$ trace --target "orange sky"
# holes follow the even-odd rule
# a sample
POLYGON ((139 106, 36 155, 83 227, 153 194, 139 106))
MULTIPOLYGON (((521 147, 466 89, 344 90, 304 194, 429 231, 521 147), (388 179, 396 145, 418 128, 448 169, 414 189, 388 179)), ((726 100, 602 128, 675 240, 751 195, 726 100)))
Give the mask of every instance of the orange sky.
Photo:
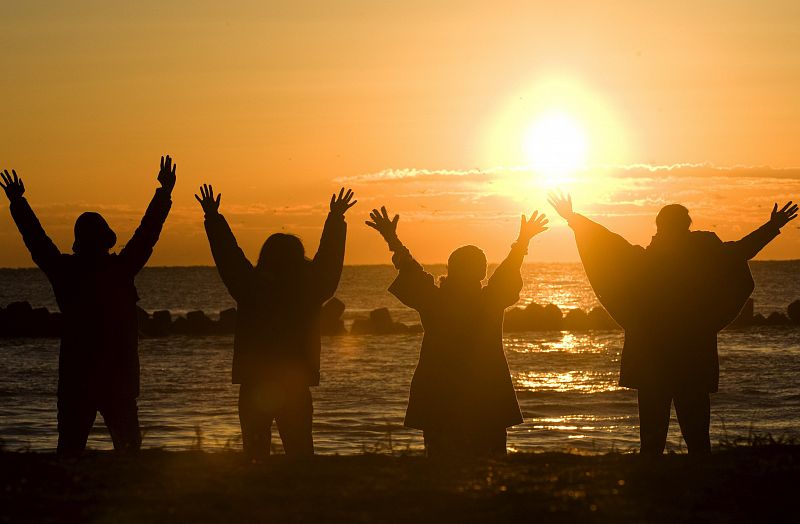
MULTIPOLYGON (((620 2, 407 2, 303 1, 270 2, 142 1, 123 6, 107 2, 28 1, 0 3, 0 117, 0 167, 13 167, 26 179, 27 195, 51 235, 64 250, 70 247, 73 221, 82 210, 101 210, 123 240, 132 232, 154 188, 159 155, 169 151, 179 165, 174 207, 151 265, 211 264, 200 211, 191 194, 202 181, 212 182, 223 194, 223 208, 247 253, 254 257, 267 234, 282 229, 299 233, 314 251, 330 193, 343 182, 353 186, 361 203, 351 210, 347 263, 388 263, 386 248, 362 222, 372 205, 383 203, 402 214, 400 235, 423 262, 443 261, 458 244, 475 243, 498 261, 514 237, 518 213, 544 206, 544 191, 554 184, 528 169, 520 145, 525 127, 551 106, 567 111, 586 130, 587 168, 558 183, 574 193, 577 207, 641 244, 650 240, 655 213, 662 204, 679 200, 691 209, 697 227, 716 230, 725 239, 737 237, 766 220, 772 201, 800 196, 800 156, 800 4, 794 1, 620 2)), ((576 260, 569 232, 555 219, 556 226, 532 248, 529 260, 576 260)), ((6 210, 0 213, 0 266, 30 266, 31 262, 6 210)), ((762 258, 799 258, 800 232, 792 226, 763 253, 762 258)))

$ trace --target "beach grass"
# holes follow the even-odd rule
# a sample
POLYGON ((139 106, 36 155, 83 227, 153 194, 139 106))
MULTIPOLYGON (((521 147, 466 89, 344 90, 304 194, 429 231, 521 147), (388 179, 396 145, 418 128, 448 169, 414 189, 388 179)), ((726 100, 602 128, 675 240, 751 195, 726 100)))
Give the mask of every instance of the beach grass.
POLYGON ((701 462, 681 454, 671 454, 650 462, 631 452, 589 456, 566 453, 517 453, 501 459, 456 463, 430 461, 422 456, 369 454, 349 456, 320 456, 299 461, 279 455, 262 464, 248 464, 240 452, 222 452, 145 450, 136 458, 117 457, 111 452, 88 452, 82 459, 60 459, 49 453, 0 451, 0 521, 5 522, 409 522, 780 522, 800 522, 797 488, 800 477, 800 445, 772 443, 730 445, 701 462))

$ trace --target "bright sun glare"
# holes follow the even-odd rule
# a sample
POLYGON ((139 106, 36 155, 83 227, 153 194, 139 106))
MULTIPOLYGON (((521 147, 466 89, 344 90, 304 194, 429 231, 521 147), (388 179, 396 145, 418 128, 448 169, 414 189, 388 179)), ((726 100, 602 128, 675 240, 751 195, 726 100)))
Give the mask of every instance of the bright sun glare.
POLYGON ((566 177, 586 167, 587 153, 587 140, 586 133, 583 127, 576 119, 565 113, 557 111, 552 111, 539 116, 526 131, 522 139, 522 146, 525 157, 531 168, 544 177, 560 179, 566 177))

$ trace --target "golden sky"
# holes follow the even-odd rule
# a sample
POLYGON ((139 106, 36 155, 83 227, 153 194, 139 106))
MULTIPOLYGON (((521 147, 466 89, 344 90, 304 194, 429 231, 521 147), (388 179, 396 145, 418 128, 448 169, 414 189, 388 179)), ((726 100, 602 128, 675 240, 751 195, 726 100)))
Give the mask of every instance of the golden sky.
MULTIPOLYGON (((210 182, 223 193, 222 206, 246 252, 254 258, 266 235, 282 229, 300 234, 313 253, 331 192, 345 182, 355 188, 360 203, 350 211, 347 263, 389 263, 388 253, 375 233, 362 224, 372 206, 383 203, 401 215, 400 236, 423 262, 443 261, 456 246, 470 242, 485 248, 490 260, 500 260, 514 237, 519 213, 545 207, 545 190, 558 185, 574 193, 577 209, 645 245, 654 231, 654 215, 662 204, 681 201, 691 209, 696 227, 714 230, 724 239, 735 239, 766 220, 773 201, 800 197, 800 115, 800 3, 793 1, 602 2, 248 1, 117 2, 4 0, 0 4, 0 167, 13 168, 26 180, 27 196, 49 233, 65 251, 71 246, 73 220, 84 210, 102 211, 123 242, 133 230, 152 193, 160 154, 172 153, 179 168, 173 210, 150 265, 211 264, 200 211, 192 196, 200 182, 210 182), (554 128, 538 125, 553 114, 566 115, 580 134, 582 163, 556 175, 539 172, 540 137, 554 128)), ((569 231, 553 216, 554 228, 536 241, 528 260, 577 260, 569 231)), ((0 216, 0 267, 32 265, 6 209, 0 216)), ((800 231, 789 226, 760 258, 800 258, 800 231)))

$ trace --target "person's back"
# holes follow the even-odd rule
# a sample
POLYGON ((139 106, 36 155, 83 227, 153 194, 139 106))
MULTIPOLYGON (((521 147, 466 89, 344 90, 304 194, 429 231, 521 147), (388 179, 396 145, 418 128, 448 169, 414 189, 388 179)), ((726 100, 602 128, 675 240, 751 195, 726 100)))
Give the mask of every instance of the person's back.
POLYGON ((545 230, 546 218, 534 215, 529 222, 522 218, 519 239, 513 244, 510 254, 493 273, 486 286, 480 285, 486 274, 486 257, 476 246, 463 246, 452 253, 448 261, 448 273, 437 286, 432 275, 426 272, 396 237, 396 226, 399 216, 390 221, 386 209, 372 211, 370 226, 379 231, 394 253, 393 261, 399 272, 389 289, 401 302, 419 312, 424 331, 419 361, 412 380, 404 425, 423 431, 428 456, 452 456, 504 454, 506 450, 506 428, 521 423, 522 419, 503 348, 502 330, 504 310, 518 301, 522 283, 520 269, 530 238, 545 230))
POLYGON ((710 414, 709 394, 717 391, 719 380, 717 333, 734 319, 755 286, 747 262, 780 233, 781 227, 796 217, 798 206, 789 202, 779 211, 776 203, 768 222, 740 240, 724 243, 712 232, 690 230, 691 220, 688 210, 679 204, 664 206, 656 218, 657 232, 647 249, 633 245, 600 225, 573 211, 570 197, 551 195, 551 203, 575 232, 576 243, 588 278, 600 301, 626 331, 620 362, 620 386, 637 389, 638 395, 642 454, 662 454, 665 447, 671 406, 674 402, 682 432, 690 453, 705 454, 710 452, 709 426, 710 414))
POLYGON ((318 249, 313 259, 306 259, 303 244, 297 236, 280 233, 273 234, 265 241, 255 267, 248 261, 224 217, 219 213, 220 195, 215 198, 211 186, 204 185, 201 189, 202 198, 196 195, 205 213, 205 227, 214 259, 221 278, 237 305, 237 313, 232 370, 232 382, 239 385, 239 413, 245 454, 252 460, 264 459, 269 455, 272 423, 276 421, 286 454, 306 456, 313 454, 312 423, 313 406, 309 387, 318 385, 320 380, 320 314, 323 303, 332 297, 338 285, 342 270, 347 229, 344 214, 354 203, 351 190, 333 197, 318 249))
POLYGON ((133 280, 151 255, 171 205, 170 197, 175 181, 175 167, 168 156, 162 158, 158 179, 162 186, 156 191, 134 235, 118 254, 110 252, 118 239, 101 215, 90 211, 80 215, 75 224, 75 240, 72 254, 62 254, 46 233, 23 195, 25 186, 15 175, 3 174, 3 186, 10 200, 11 214, 35 263, 46 275, 52 286, 63 320, 59 358, 58 405, 59 435, 58 453, 77 454, 83 451, 97 412, 101 412, 110 431, 115 449, 119 451, 137 451, 141 443, 136 402, 139 392, 138 334, 136 303, 139 299, 133 280))

